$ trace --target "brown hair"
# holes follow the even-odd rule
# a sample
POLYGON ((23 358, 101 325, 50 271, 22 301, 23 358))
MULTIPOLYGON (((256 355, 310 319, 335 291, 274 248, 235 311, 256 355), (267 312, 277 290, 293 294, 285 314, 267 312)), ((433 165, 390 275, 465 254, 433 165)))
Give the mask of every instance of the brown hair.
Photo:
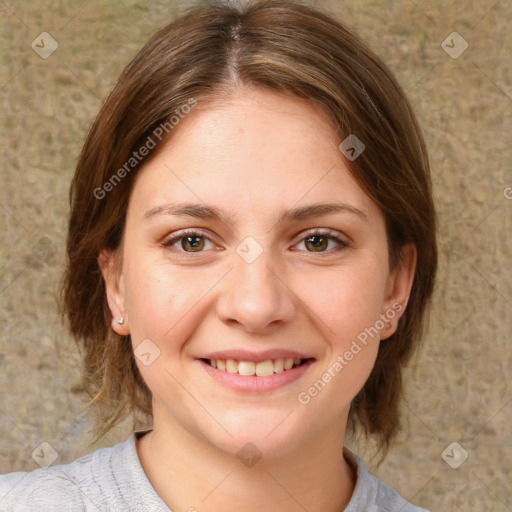
POLYGON ((365 144, 365 150, 355 161, 347 162, 355 179, 382 210, 386 220, 391 266, 397 265, 404 244, 414 243, 418 250, 414 281, 408 305, 395 334, 380 346, 376 363, 369 378, 351 404, 350 425, 366 435, 375 435, 379 446, 385 452, 399 428, 398 409, 402 393, 402 368, 410 359, 420 340, 424 317, 432 294, 437 264, 434 210, 427 153, 420 130, 408 100, 390 71, 353 33, 328 14, 292 1, 255 1, 242 8, 220 2, 197 6, 156 33, 128 65, 102 107, 86 139, 71 186, 70 195, 71 211, 67 244, 67 266, 62 285, 61 305, 81 351, 84 383, 97 416, 94 431, 96 441, 131 412, 151 415, 151 394, 136 366, 129 337, 122 340, 111 331, 111 315, 107 304, 104 282, 96 259, 103 249, 116 250, 121 240, 129 197, 137 171, 166 141, 165 136, 146 157, 130 160, 155 131, 186 105, 225 95, 242 84, 304 99, 328 116, 341 142, 352 133, 365 144))

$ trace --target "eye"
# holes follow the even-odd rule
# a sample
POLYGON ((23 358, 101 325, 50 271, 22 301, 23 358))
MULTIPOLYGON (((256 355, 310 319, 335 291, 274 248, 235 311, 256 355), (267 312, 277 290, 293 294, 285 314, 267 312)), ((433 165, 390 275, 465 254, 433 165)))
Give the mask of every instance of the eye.
POLYGON ((206 235, 200 232, 191 230, 179 232, 163 242, 162 246, 172 248, 180 252, 202 252, 208 241, 214 248, 215 245, 206 235), (181 242, 178 245, 177 242, 181 242), (177 247, 173 247, 176 245, 177 243, 177 247))
POLYGON ((340 246, 343 248, 349 247, 349 244, 336 232, 330 229, 326 230, 318 229, 318 228, 307 233, 300 243, 304 243, 309 252, 323 253, 327 252, 328 253, 333 252, 336 248, 330 250, 326 250, 329 246, 329 242, 334 242, 338 247, 340 246))

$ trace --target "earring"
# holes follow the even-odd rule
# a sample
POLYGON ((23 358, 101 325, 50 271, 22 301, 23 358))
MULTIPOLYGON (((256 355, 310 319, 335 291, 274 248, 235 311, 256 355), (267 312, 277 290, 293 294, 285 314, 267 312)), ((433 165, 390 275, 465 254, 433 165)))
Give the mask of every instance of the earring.
POLYGON ((119 324, 123 324, 124 322, 124 317, 119 318, 121 319, 116 320, 116 323, 119 324))

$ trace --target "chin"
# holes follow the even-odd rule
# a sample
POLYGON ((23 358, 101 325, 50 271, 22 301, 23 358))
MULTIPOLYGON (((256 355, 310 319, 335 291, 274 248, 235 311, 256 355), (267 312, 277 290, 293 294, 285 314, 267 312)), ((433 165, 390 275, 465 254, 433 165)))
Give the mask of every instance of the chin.
POLYGON ((288 413, 281 412, 277 414, 274 410, 267 418, 263 418, 263 413, 255 413, 253 410, 252 414, 244 415, 237 413, 237 417, 224 418, 220 422, 230 434, 228 434, 221 428, 216 429, 215 435, 210 431, 201 433, 212 446, 230 455, 241 459, 246 456, 262 457, 267 459, 286 455, 302 444, 300 441, 307 433, 303 424, 302 428, 290 419, 293 413, 286 419, 288 413))

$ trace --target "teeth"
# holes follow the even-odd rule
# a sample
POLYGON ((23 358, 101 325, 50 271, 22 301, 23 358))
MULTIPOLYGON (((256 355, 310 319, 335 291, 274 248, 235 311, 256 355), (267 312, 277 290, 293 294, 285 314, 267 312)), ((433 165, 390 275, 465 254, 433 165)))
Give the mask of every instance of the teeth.
POLYGON ((268 376, 273 374, 274 372, 274 364, 272 360, 268 360, 266 361, 260 362, 256 364, 256 375, 259 376, 268 376))
POLYGON ((294 363, 294 359, 290 358, 284 360, 284 369, 287 370, 292 368, 294 363))
POLYGON ((279 373, 283 372, 284 368, 284 359, 276 359, 274 363, 274 371, 275 373, 279 373))
POLYGON ((249 376, 255 375, 256 371, 256 364, 253 362, 245 362, 243 361, 238 363, 238 372, 240 375, 249 376))
POLYGON ((226 360, 226 369, 228 373, 237 373, 238 371, 238 365, 236 361, 232 360, 226 360))
POLYGON ((237 373, 244 376, 253 376, 255 375, 260 377, 269 376, 275 373, 281 373, 286 370, 288 370, 301 363, 301 358, 279 358, 281 359, 269 360, 256 363, 248 361, 238 361, 230 359, 226 360, 216 359, 218 360, 210 360, 209 362, 211 366, 222 371, 226 371, 229 373, 237 373))

